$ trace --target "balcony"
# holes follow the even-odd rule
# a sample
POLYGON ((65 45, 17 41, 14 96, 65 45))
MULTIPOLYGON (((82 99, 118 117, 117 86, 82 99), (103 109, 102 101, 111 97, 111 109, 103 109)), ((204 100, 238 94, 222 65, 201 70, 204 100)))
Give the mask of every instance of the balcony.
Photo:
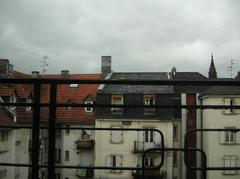
POLYGON ((83 149, 88 149, 89 150, 94 148, 94 141, 92 140, 78 140, 74 143, 76 143, 76 147, 78 150, 83 149))
POLYGON ((159 148, 162 146, 158 143, 152 142, 138 141, 134 141, 134 151, 132 152, 136 153, 143 152, 148 149, 153 148, 159 148))
POLYGON ((76 176, 81 177, 87 178, 88 177, 93 177, 94 175, 94 170, 92 169, 76 169, 76 176))

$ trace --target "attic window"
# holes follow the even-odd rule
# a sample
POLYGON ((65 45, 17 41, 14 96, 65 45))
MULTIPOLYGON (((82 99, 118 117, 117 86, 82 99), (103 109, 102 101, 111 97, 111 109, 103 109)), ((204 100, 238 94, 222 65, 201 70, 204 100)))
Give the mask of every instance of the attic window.
POLYGON ((79 84, 70 84, 69 87, 72 88, 78 88, 79 84))
MULTIPOLYGON (((151 105, 149 106, 155 105, 156 99, 155 95, 144 95, 144 104, 147 105, 151 105)), ((155 108, 144 108, 144 113, 147 114, 154 114, 156 110, 155 108)))
MULTIPOLYGON (((112 104, 115 105, 123 105, 123 95, 112 95, 112 104)), ((123 108, 115 107, 110 109, 113 110, 111 111, 115 114, 122 114, 123 110, 123 108)))
MULTIPOLYGON (((86 107, 84 108, 86 113, 92 113, 93 112, 93 108, 91 107, 86 107)), ((88 104, 93 104, 93 101, 86 101, 83 103, 88 104)))

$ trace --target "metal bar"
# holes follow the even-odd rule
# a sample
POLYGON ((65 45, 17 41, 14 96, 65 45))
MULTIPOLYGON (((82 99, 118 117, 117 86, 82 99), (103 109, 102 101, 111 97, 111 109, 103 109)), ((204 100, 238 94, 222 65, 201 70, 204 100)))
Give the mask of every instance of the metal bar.
MULTIPOLYGON (((94 108, 98 107, 103 108, 107 107, 126 108, 166 108, 185 109, 240 109, 240 106, 238 105, 197 105, 136 105, 125 105, 107 104, 82 104, 78 103, 74 104, 62 103, 56 103, 56 106, 59 107, 92 107, 94 108)), ((3 106, 25 106, 23 107, 30 106, 34 106, 34 103, 4 103, 0 102, 0 105, 3 106)), ((48 103, 39 103, 40 107, 50 107, 50 104, 48 103)))
POLYGON ((56 115, 56 109, 57 91, 57 84, 53 83, 51 84, 50 95, 50 102, 49 119, 48 134, 49 138, 48 151, 48 179, 55 179, 55 133, 56 115))
POLYGON ((38 178, 39 162, 39 132, 40 114, 40 105, 39 107, 40 99, 40 84, 35 84, 34 87, 34 102, 33 113, 32 130, 32 174, 31 174, 33 179, 36 178, 38 178))
POLYGON ((204 85, 211 86, 238 86, 240 85, 240 81, 238 80, 233 79, 223 80, 208 80, 210 79, 204 80, 102 80, 82 79, 62 79, 40 78, 36 79, 30 78, 0 78, 0 83, 4 83, 25 84, 54 84, 52 83, 59 84, 70 84, 74 83, 79 84, 102 84, 123 85, 179 85, 196 86, 200 86, 204 85))
MULTIPOLYGON (((184 153, 184 161, 187 167, 194 170, 198 169, 200 168, 189 166, 188 163, 188 152, 185 152, 188 150, 193 148, 188 148, 188 142, 187 140, 189 135, 194 132, 214 132, 227 131, 236 132, 234 133, 240 132, 240 129, 236 128, 234 129, 230 129, 230 128, 228 129, 191 129, 186 132, 184 138, 184 148, 187 149, 184 153)), ((207 162, 206 164, 206 170, 240 170, 240 167, 207 167, 207 162)))

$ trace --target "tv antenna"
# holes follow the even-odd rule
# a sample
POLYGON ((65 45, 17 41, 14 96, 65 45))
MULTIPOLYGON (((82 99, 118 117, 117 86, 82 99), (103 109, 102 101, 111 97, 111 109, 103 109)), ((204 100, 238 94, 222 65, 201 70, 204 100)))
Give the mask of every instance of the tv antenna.
POLYGON ((230 61, 230 66, 229 66, 227 71, 231 73, 230 74, 231 78, 233 78, 233 65, 237 64, 236 63, 232 58, 230 61))
POLYGON ((49 57, 48 56, 44 56, 42 62, 41 60, 42 64, 41 63, 42 70, 42 74, 40 75, 44 76, 45 75, 47 71, 47 67, 48 65, 47 60, 49 57))

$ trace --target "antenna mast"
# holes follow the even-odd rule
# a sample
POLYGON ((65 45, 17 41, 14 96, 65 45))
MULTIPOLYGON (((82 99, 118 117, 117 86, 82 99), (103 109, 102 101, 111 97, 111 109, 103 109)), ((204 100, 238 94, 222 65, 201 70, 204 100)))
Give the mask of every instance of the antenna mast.
POLYGON ((41 63, 42 71, 42 76, 44 76, 46 74, 47 70, 48 63, 47 62, 47 58, 50 58, 47 56, 42 57, 44 58, 42 62, 41 60, 42 64, 41 63))
POLYGON ((230 66, 228 68, 228 72, 230 72, 230 75, 232 79, 233 77, 233 65, 235 65, 236 64, 232 58, 230 61, 230 66))

